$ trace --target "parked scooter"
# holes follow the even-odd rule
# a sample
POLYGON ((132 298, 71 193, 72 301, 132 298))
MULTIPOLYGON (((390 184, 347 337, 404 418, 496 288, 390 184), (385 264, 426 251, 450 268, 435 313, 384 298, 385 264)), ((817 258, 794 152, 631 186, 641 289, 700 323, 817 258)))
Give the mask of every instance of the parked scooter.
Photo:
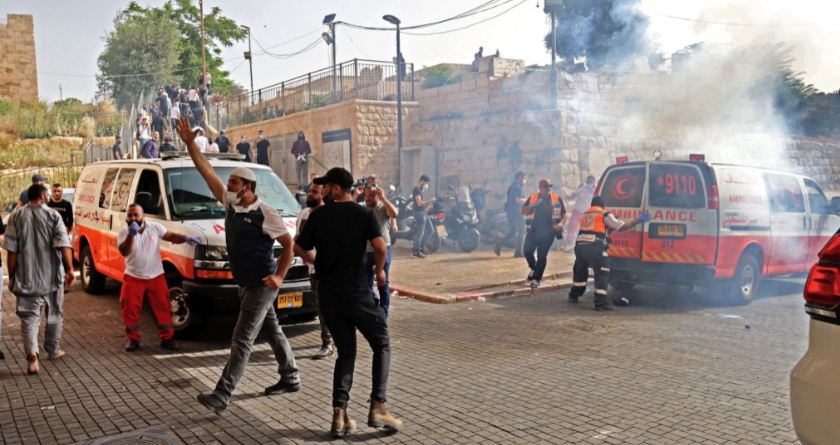
MULTIPOLYGON (((416 232, 413 201, 405 197, 401 196, 393 185, 391 184, 388 198, 398 210, 397 225, 397 232, 392 234, 391 239, 393 246, 397 240, 402 239, 413 241, 416 232)), ((441 241, 435 226, 432 215, 426 219, 426 224, 423 243, 423 248, 426 253, 433 253, 438 251, 440 247, 441 241)))
POLYGON ((473 203, 469 187, 465 186, 460 186, 456 188, 451 187, 446 198, 447 205, 444 206, 443 220, 443 224, 446 230, 446 238, 453 240, 457 243, 461 251, 466 252, 472 252, 479 246, 480 240, 480 234, 477 229, 478 223, 478 213, 473 203))

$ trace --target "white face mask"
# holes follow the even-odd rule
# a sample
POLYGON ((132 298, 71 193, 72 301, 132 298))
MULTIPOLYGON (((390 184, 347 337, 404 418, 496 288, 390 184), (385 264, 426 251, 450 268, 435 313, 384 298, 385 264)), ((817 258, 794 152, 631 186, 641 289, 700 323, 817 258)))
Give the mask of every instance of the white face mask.
POLYGON ((423 191, 424 189, 424 191, 428 189, 429 188, 429 184, 424 184, 422 188, 423 191))
POLYGON ((239 193, 228 190, 227 193, 227 199, 230 204, 234 205, 238 205, 240 204, 242 200, 242 196, 239 195, 239 193))

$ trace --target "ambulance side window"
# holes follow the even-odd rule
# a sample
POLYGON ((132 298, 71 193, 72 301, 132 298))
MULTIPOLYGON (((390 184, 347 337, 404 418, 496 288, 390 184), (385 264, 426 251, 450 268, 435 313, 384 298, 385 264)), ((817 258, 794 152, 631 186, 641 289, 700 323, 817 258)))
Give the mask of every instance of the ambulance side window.
POLYGON ((617 168, 610 171, 604 181, 601 188, 601 196, 603 197, 608 208, 617 207, 627 207, 636 208, 641 207, 643 193, 645 182, 645 166, 637 167, 617 168))
POLYGON ((134 200, 143 207, 145 214, 164 217, 164 209, 162 195, 160 187, 160 178, 158 173, 153 170, 142 170, 134 200))
POLYGON ((808 198, 811 214, 833 214, 833 210, 824 194, 818 185, 813 181, 809 179, 804 179, 804 183, 808 198))
POLYGON ((768 188, 768 192, 771 205, 771 211, 778 213, 805 213, 805 207, 804 197, 797 177, 790 175, 767 173, 766 177, 768 188))
POLYGON ((115 188, 112 200, 111 210, 121 212, 125 212, 129 203, 128 198, 130 194, 133 181, 136 174, 136 169, 122 169, 119 174, 114 187, 115 188))
POLYGON ((107 170, 100 192, 99 203, 99 207, 103 209, 109 209, 111 204, 112 194, 114 187, 114 183, 117 175, 118 169, 116 168, 111 168, 107 170))
POLYGON ((705 189, 700 171, 694 165, 660 164, 650 164, 650 170, 649 203, 653 207, 688 208, 701 208, 706 206, 705 189))

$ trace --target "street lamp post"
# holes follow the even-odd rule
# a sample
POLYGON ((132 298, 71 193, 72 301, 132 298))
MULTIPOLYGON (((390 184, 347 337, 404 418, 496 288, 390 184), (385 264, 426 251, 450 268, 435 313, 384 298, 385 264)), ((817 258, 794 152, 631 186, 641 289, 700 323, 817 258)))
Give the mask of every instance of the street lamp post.
POLYGON ((337 85, 337 78, 336 67, 337 63, 336 58, 336 24, 334 21, 336 14, 327 14, 323 20, 323 24, 328 26, 330 30, 330 34, 324 33, 322 36, 327 43, 331 45, 332 79, 332 97, 334 103, 336 101, 337 85))
POLYGON ((248 51, 245 55, 249 62, 250 80, 250 92, 251 100, 253 100, 253 89, 254 91, 253 82, 253 71, 252 62, 253 56, 252 58, 251 41, 251 27, 242 25, 248 30, 248 51))
POLYGON ((400 27, 401 21, 396 17, 392 15, 385 15, 382 19, 396 26, 396 67, 396 72, 397 120, 397 171, 396 179, 397 187, 399 187, 401 180, 401 154, 403 146, 402 111, 402 93, 401 89, 403 68, 403 59, 401 54, 400 41, 400 27))

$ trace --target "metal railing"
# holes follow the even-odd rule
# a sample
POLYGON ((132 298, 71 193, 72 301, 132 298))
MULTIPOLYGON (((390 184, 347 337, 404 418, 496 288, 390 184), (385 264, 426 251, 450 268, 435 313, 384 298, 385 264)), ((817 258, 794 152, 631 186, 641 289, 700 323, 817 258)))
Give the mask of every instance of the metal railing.
POLYGON ((40 174, 47 177, 49 184, 59 183, 66 187, 74 187, 83 168, 85 156, 83 150, 74 150, 70 153, 71 157, 71 161, 66 162, 50 166, 30 167, 6 173, 0 176, 0 203, 4 208, 9 204, 17 202, 22 192, 32 185, 32 176, 36 174, 40 174))
POLYGON ((396 63, 358 59, 336 64, 335 70, 329 67, 287 80, 255 91, 226 98, 225 102, 216 112, 214 116, 222 128, 262 121, 318 108, 350 99, 358 99, 392 101, 396 100, 396 83, 398 72, 402 77, 402 94, 404 100, 414 100, 415 86, 414 63, 404 63, 399 71, 396 63))

